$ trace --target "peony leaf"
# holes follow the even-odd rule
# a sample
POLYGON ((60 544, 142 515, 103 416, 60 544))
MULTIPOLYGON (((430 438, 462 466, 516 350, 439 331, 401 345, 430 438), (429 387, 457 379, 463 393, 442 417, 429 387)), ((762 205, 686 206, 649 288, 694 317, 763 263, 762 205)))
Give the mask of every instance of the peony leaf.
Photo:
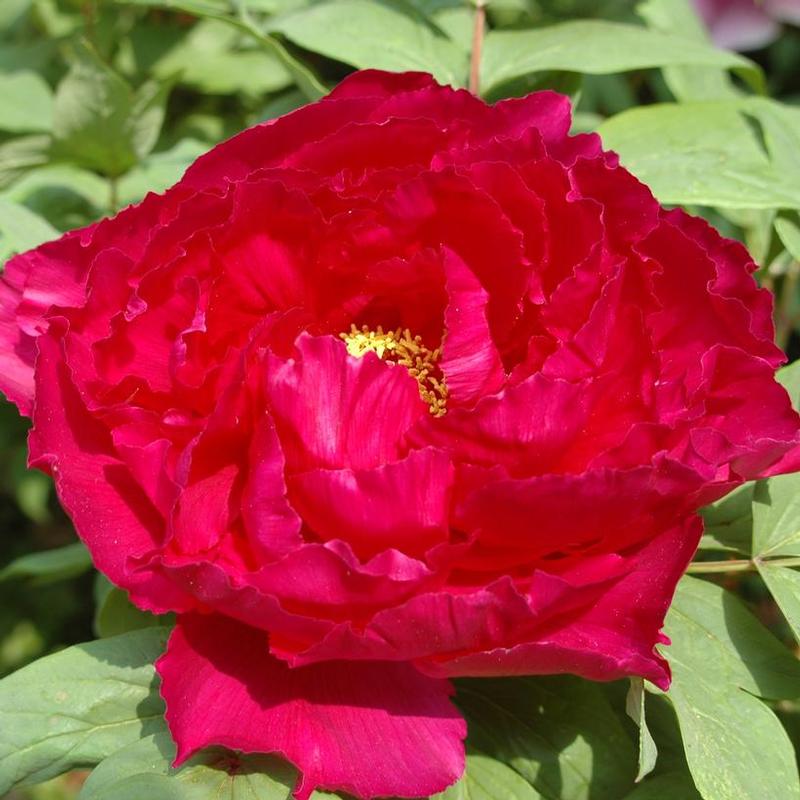
POLYGON ((780 608, 798 641, 800 641, 800 573, 786 567, 773 565, 768 562, 757 561, 758 570, 764 580, 774 599, 780 608))
POLYGON ((95 593, 97 604, 94 621, 94 628, 97 635, 102 638, 108 638, 132 631, 152 627, 169 626, 175 623, 172 615, 163 615, 157 616, 137 608, 130 601, 126 592, 114 586, 102 575, 98 575, 98 580, 95 586, 95 593))
POLYGON ((772 99, 761 97, 752 97, 742 102, 743 109, 760 127, 766 147, 774 163, 778 164, 782 174, 787 180, 800 182, 800 163, 796 155, 800 149, 800 109, 772 99))
POLYGON ((676 646, 666 648, 665 654, 669 660, 672 655, 705 664, 705 672, 711 664, 716 677, 755 695, 772 700, 800 698, 800 663, 756 618, 736 596, 717 585, 701 579, 686 576, 680 582, 667 621, 666 630, 676 644, 670 630, 679 629, 680 639, 676 646))
POLYGON ((799 800, 800 780, 791 743, 783 727, 771 709, 754 695, 770 698, 796 697, 800 691, 800 664, 745 608, 739 600, 716 585, 687 577, 681 581, 665 629, 672 642, 666 653, 673 671, 673 682, 668 695, 677 713, 688 764, 698 790, 705 800, 762 800, 766 797, 780 797, 784 800, 799 800))
POLYGON ((800 208, 800 186, 775 130, 778 125, 773 107, 781 105, 758 97, 745 100, 678 104, 662 104, 630 109, 605 121, 598 130, 606 146, 618 152, 624 165, 649 186, 659 201, 668 204, 697 204, 728 208, 800 208), (768 152, 752 124, 752 119, 770 116, 771 140, 766 140, 768 152))
POLYGON ((437 32, 435 27, 414 16, 405 14, 388 6, 366 0, 329 0, 280 18, 271 25, 270 31, 281 34, 300 47, 359 68, 373 68, 394 71, 428 71, 439 81, 457 86, 465 86, 467 73, 467 54, 451 40, 437 32))
MULTIPOLYGON (((108 791, 94 796, 107 800, 152 800, 185 800, 186 794, 182 786, 164 775, 145 773, 131 775, 121 780, 114 782, 112 786, 108 787, 108 791)), ((225 795, 207 795, 207 797, 223 798, 225 795)))
POLYGON ((191 163, 208 149, 207 145, 192 139, 184 139, 168 150, 150 154, 119 180, 118 188, 120 205, 126 205, 138 202, 149 192, 161 192, 168 188, 179 179, 191 163))
MULTIPOLYGON (((730 77, 724 67, 706 67, 666 66, 663 70, 664 79, 674 96, 680 101, 716 100, 739 96, 739 92, 735 89, 730 77)), ((650 28, 668 34, 677 35, 710 47, 708 34, 704 26, 690 0, 645 0, 636 7, 637 14, 643 18, 650 28)))
POLYGON ((626 700, 626 712, 636 724, 639 730, 639 768, 636 778, 637 782, 641 781, 645 776, 652 772, 656 765, 658 753, 656 743, 648 728, 645 713, 645 700, 644 681, 640 678, 631 678, 630 685, 626 700))
POLYGON ((77 767, 93 765, 142 736, 164 730, 163 703, 157 691, 153 663, 163 650, 168 632, 166 628, 152 628, 72 647, 34 662, 0 681, 0 715, 4 721, 0 729, 0 796, 18 783, 39 782, 77 767))
POLYGON ((153 7, 159 7, 202 17, 211 17, 215 15, 224 15, 229 13, 233 10, 230 0, 125 0, 126 4, 153 7))
POLYGON ((752 502, 755 483, 750 482, 742 485, 721 499, 702 509, 701 514, 704 521, 704 534, 700 544, 700 549, 715 550, 722 550, 749 555, 751 551, 753 521, 752 502))
POLYGON ((125 173, 153 149, 163 122, 169 85, 149 82, 135 92, 123 79, 107 66, 88 45, 78 47, 70 71, 56 89, 53 130, 55 155, 85 168, 97 170, 108 176, 115 177, 125 173))
POLYGON ((533 786, 544 800, 618 800, 632 785, 636 772, 636 748, 601 688, 591 682, 568 676, 550 676, 534 678, 457 680, 456 701, 468 720, 470 745, 487 756, 507 764, 533 786))
MULTIPOLYGON (((275 37, 260 30, 249 18, 234 14, 237 4, 232 0, 115 0, 120 4, 167 9, 192 14, 201 18, 220 21, 250 35, 282 64, 308 99, 315 100, 327 93, 328 89, 311 68, 296 57, 275 37)), ((273 5, 280 5, 267 2, 268 7, 260 10, 274 11, 273 5)), ((247 7, 255 10, 255 1, 251 0, 247 7)), ((259 7, 265 4, 259 2, 259 7)))
POLYGON ((91 222, 106 209, 105 201, 108 196, 107 181, 95 173, 66 164, 50 164, 34 168, 18 179, 4 194, 8 199, 35 209, 41 209, 57 227, 64 229, 91 222))
MULTIPOLYGON (((143 790, 151 785, 159 791, 155 796, 158 800, 162 797, 177 800, 200 800, 206 798, 225 798, 231 800, 286 800, 296 780, 296 771, 285 762, 275 757, 263 755, 238 756, 219 748, 209 748, 188 761, 177 771, 169 767, 175 756, 175 746, 168 732, 162 732, 144 738, 119 750, 101 763, 87 780, 80 795, 80 800, 118 800, 122 795, 140 800, 151 795, 143 790), (137 796, 132 787, 141 788, 143 793, 137 796)), ((317 792, 312 796, 314 800, 335 796, 317 792)))
POLYGON ((593 74, 607 74, 654 67, 673 66, 714 67, 733 70, 757 89, 763 89, 763 77, 758 67, 747 59, 686 37, 667 34, 640 26, 602 21, 583 20, 567 22, 547 27, 530 30, 490 32, 486 37, 481 72, 482 93, 496 95, 504 84, 527 74, 548 70, 564 70, 593 74))
POLYGON ((780 369, 776 373, 776 379, 787 391, 792 401, 792 404, 795 410, 800 410, 800 361, 796 361, 780 369))
POLYGON ((780 475, 756 482, 753 499, 753 554, 759 558, 779 556, 800 556, 800 474, 780 475))
POLYGON ((647 776, 621 800, 703 800, 696 790, 687 766, 678 721, 673 707, 665 695, 647 684, 647 694, 648 726, 658 744, 658 762, 655 770, 647 776))
POLYGON ((291 77, 286 68, 277 58, 262 48, 253 47, 252 39, 248 50, 238 46, 243 37, 241 31, 223 21, 207 18, 197 22, 191 31, 153 65, 152 71, 156 78, 168 79, 175 74, 179 83, 209 95, 242 93, 254 97, 283 89, 291 84, 291 77))
POLYGON ((0 250, 3 254, 3 260, 12 254, 25 251, 51 239, 58 238, 59 232, 47 221, 24 206, 4 197, 0 196, 0 250))
MULTIPOLYGON (((800 261, 800 226, 786 218, 778 218, 775 222, 775 229, 781 241, 794 260, 800 261)), ((795 365, 800 362, 794 362, 795 365)))
POLYGON ((27 132, 49 132, 52 126, 53 104, 52 92, 46 82, 37 73, 26 71, 19 71, 8 74, 0 74, 0 106, 3 110, 0 120, 0 130, 14 133, 27 132))
POLYGON ((631 793, 624 796, 623 800, 703 800, 695 788, 691 778, 688 774, 680 773, 669 773, 653 777, 636 787, 631 793))
POLYGON ((28 171, 48 163, 51 138, 47 135, 30 135, 17 137, 0 144, 0 188, 7 188, 28 171))
POLYGON ((27 554, 10 563, 0 571, 0 581, 18 578, 33 578, 38 584, 53 582, 77 576, 91 569, 92 563, 89 552, 80 541, 66 546, 45 551, 27 554))
POLYGON ((5 35, 15 25, 19 23, 22 18, 29 13, 32 4, 32 0, 5 0, 0 6, 0 29, 5 35))
POLYGON ((464 776, 459 782, 430 800, 499 800, 541 800, 542 796, 523 778, 515 770, 496 760, 476 752, 467 755, 467 764, 464 776))

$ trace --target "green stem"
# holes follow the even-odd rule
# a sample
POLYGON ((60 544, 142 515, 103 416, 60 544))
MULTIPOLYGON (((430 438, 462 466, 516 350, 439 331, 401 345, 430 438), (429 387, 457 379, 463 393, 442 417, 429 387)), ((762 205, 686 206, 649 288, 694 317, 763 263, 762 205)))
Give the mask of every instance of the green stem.
POLYGON ((780 567, 800 567, 800 557, 771 558, 769 559, 756 558, 752 559, 734 559, 722 561, 716 561, 694 562, 689 565, 687 572, 704 574, 719 573, 748 572, 757 571, 759 564, 780 567))
POLYGON ((96 0, 84 0, 82 7, 82 11, 84 18, 86 37, 91 44, 96 46, 96 31, 95 27, 97 15, 97 11, 96 0))
POLYGON ((486 0, 473 0, 475 9, 472 46, 471 51, 469 82, 468 87, 470 92, 477 96, 479 91, 480 75, 480 66, 486 21, 486 0))

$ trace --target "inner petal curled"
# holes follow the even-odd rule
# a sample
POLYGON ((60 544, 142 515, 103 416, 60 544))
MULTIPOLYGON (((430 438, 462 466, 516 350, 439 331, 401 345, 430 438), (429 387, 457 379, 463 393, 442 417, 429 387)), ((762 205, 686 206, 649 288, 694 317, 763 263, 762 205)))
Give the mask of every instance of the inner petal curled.
POLYGON ((359 328, 353 323, 349 332, 339 334, 349 354, 359 359, 369 352, 374 352, 380 359, 403 366, 418 383, 420 397, 429 407, 430 413, 437 418, 446 414, 448 391, 439 363, 441 355, 441 347, 431 350, 425 345, 421 336, 414 336, 409 329, 399 328, 385 332, 380 324, 374 331, 366 325, 359 328))

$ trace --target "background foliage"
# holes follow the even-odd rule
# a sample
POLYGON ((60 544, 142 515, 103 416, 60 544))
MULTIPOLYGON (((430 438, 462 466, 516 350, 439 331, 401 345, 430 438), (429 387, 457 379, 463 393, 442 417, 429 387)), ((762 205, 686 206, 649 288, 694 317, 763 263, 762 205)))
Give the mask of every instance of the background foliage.
MULTIPOLYGON (((273 118, 320 96, 355 67, 430 71, 441 81, 464 86, 468 78, 474 7, 466 0, 1 0, 0 22, 0 260, 76 226, 85 225, 174 182, 197 155, 248 125, 273 118)), ((796 657, 800 623, 800 476, 786 476, 745 486, 705 512, 707 528, 693 572, 682 581, 667 623, 674 683, 667 696, 641 683, 600 685, 568 676, 459 682, 457 700, 470 722, 468 775, 443 797, 455 800, 800 800, 800 662, 796 657)), ((787 28, 775 42, 748 58, 713 48, 688 1, 490 0, 480 79, 481 93, 491 101, 540 88, 555 88, 574 97, 576 130, 596 130, 664 203, 685 206, 746 243, 762 266, 758 279, 776 292, 777 339, 793 360, 800 350, 800 30, 787 28)), ((268 757, 239 758, 219 750, 207 751, 175 773, 167 766, 174 748, 165 729, 152 663, 162 649, 170 620, 142 614, 91 568, 91 562, 55 502, 48 478, 25 469, 25 426, 10 406, 0 407, 0 672, 0 773, 0 798, 115 800, 285 799, 294 781, 293 770, 268 757), (99 765, 87 780, 82 768, 99 765)), ((800 367, 790 366, 780 374, 796 402, 800 399, 800 367)))

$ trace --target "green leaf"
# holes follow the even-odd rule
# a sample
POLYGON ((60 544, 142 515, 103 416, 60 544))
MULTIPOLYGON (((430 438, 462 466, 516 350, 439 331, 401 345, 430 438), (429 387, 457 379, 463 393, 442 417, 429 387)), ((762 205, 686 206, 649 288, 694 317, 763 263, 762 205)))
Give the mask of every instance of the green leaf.
POLYGON ((41 659, 0 681, 0 714, 4 722, 0 729, 0 795, 19 783, 40 782, 76 767, 96 764, 121 748, 147 735, 163 730, 163 703, 157 691, 153 664, 164 648, 168 631, 162 628, 151 628, 113 638, 72 647, 41 659))
POLYGON ((232 6, 230 0, 155 0, 126 0, 128 4, 160 7, 203 17, 218 14, 228 14, 232 12, 232 6))
MULTIPOLYGON (((259 29, 250 21, 240 15, 233 16, 234 8, 229 0, 115 0, 118 4, 154 8, 161 8, 193 14, 201 18, 221 21, 251 36, 284 66, 299 88, 309 100, 316 100, 326 94, 329 89, 309 66, 296 57, 275 37, 259 29)), ((286 6, 293 7, 295 2, 287 0, 286 6)), ((268 5, 284 5, 279 1, 268 5)))
POLYGON ((715 550, 722 550, 750 555, 752 546, 753 515, 752 506, 755 483, 749 482, 740 486, 721 499, 702 509, 700 513, 704 521, 704 534, 700 544, 700 549, 715 550))
MULTIPOLYGON (((169 766, 175 755, 175 746, 167 732, 146 737, 118 751, 102 762, 88 778, 80 795, 80 800, 116 800, 124 796, 135 787, 144 792, 152 786, 157 791, 156 798, 164 797, 177 800, 203 800, 211 798, 286 800, 296 780, 296 772, 288 763, 271 756, 235 756, 222 748, 212 748, 191 759, 176 771, 169 766)), ((482 754, 469 753, 464 778, 448 790, 436 796, 436 800, 540 800, 542 796, 511 768, 482 754)), ((328 793, 316 792, 312 795, 313 800, 337 797, 328 793)), ((137 800, 152 796, 144 793, 137 800)))
POLYGON ((756 120, 760 126, 767 149, 773 162, 787 179, 796 182, 800 181, 800 161, 797 156, 800 149, 800 109, 769 98, 759 97, 752 97, 742 101, 742 107, 746 114, 756 120))
POLYGON ((459 782, 442 793, 436 795, 431 800, 503 800, 541 800, 542 796, 513 769, 496 760, 479 753, 468 753, 465 774, 459 782))
POLYGON ((800 474, 776 475, 770 479, 758 481, 755 486, 753 508, 753 554, 760 559, 766 556, 800 556, 800 474))
POLYGON ((162 192, 178 181, 189 166, 200 156, 208 150, 208 145, 193 139, 184 139, 169 150, 151 154, 118 181, 119 202, 123 205, 139 202, 148 192, 162 192))
POLYGON ((679 773, 668 773, 649 778, 624 797, 623 800, 703 800, 697 791, 689 774, 679 773))
POLYGON ((139 609, 131 603, 126 592, 107 583, 107 590, 98 592, 100 599, 95 613, 94 628, 97 635, 102 638, 108 638, 132 631, 153 627, 163 627, 170 626, 175 623, 172 615, 155 615, 139 609))
POLYGON ((775 220, 775 229, 781 241, 786 249, 796 261, 800 261, 800 227, 791 220, 784 218, 779 218, 775 220))
POLYGON ((295 110, 305 104, 306 100, 305 96, 297 90, 293 90, 276 96, 270 99, 259 111, 257 115, 257 121, 261 122, 277 118, 295 110))
MULTIPOLYGON (((236 800, 287 800, 296 779, 296 771, 287 763, 275 757, 263 755, 236 756, 220 748, 213 748, 203 751, 176 771, 169 766, 175 756, 175 746, 167 732, 148 736, 118 751, 105 760, 95 769, 86 782, 80 795, 80 800, 118 800, 121 790, 128 791, 132 785, 145 787, 149 778, 160 778, 153 785, 159 792, 168 791, 167 798, 178 800, 205 800, 209 798, 236 800)), ((131 800, 151 799, 149 794, 131 795, 131 800)))
POLYGON ((18 253, 36 247, 46 241, 58 238, 60 233, 45 220, 23 206, 4 197, 0 197, 0 246, 5 252, 6 257, 13 253, 18 253))
POLYGON ((29 12, 33 0, 5 0, 0 7, 0 31, 6 32, 15 25, 29 12))
POLYGON ((564 70, 595 74, 607 74, 654 67, 673 66, 713 67, 734 70, 759 90, 763 87, 763 77, 757 65, 742 57, 681 36, 670 35, 639 26, 602 21, 583 20, 567 22, 543 28, 514 31, 493 31, 486 36, 481 69, 481 87, 484 94, 495 93, 506 83, 529 73, 547 70, 564 70))
MULTIPOLYGON (((670 66, 663 69, 664 78, 667 85, 676 98, 682 101, 717 100, 740 96, 725 68, 719 67, 696 67, 670 66)), ((699 18, 695 9, 689 0, 646 0, 637 6, 636 11, 647 23, 652 28, 663 33, 680 36, 708 46, 709 40, 707 30, 699 18)))
POLYGON ((602 690, 593 683, 569 676, 552 676, 535 678, 457 680, 456 702, 467 717, 471 745, 480 752, 511 767, 537 790, 545 800, 617 800, 629 789, 636 773, 636 748, 602 690))
POLYGON ((32 169, 17 180, 5 193, 8 198, 18 203, 36 207, 41 203, 55 211, 64 212, 69 207, 71 199, 87 204, 94 213, 94 218, 101 216, 106 210, 106 199, 108 195, 108 188, 106 180, 92 172, 65 164, 51 164, 32 169))
POLYGON ((768 562, 756 561, 758 570, 779 607, 784 615, 796 638, 800 643, 800 573, 786 567, 773 565, 768 562))
POLYGON ((705 800, 761 800, 768 797, 796 800, 800 797, 800 781, 792 745, 783 727, 771 709, 753 694, 771 698, 796 696, 800 691, 800 663, 765 630, 735 597, 713 584, 685 577, 680 584, 664 630, 673 642, 666 652, 673 672, 673 681, 668 695, 677 713, 689 768, 698 790, 705 800))
POLYGON ((273 55, 263 49, 249 49, 242 49, 238 44, 243 35, 241 31, 222 21, 211 19, 204 19, 193 27, 188 35, 154 64, 151 70, 156 77, 167 78, 176 75, 179 83, 193 87, 205 94, 233 94, 241 92, 257 97, 283 89, 291 84, 291 77, 285 66, 273 55))
POLYGON ((794 362, 776 371, 776 380, 788 391, 794 410, 800 410, 800 361, 794 361, 794 362))
POLYGON ((0 74, 0 106, 3 110, 0 120, 0 130, 14 133, 25 132, 49 132, 52 126, 53 104, 52 92, 46 82, 36 72, 20 71, 9 74, 0 74))
POLYGON ((81 166, 99 171, 109 176, 121 176, 151 151, 159 135, 165 112, 164 108, 169 86, 165 84, 147 83, 136 92, 87 46, 79 46, 69 72, 59 85, 56 92, 53 129, 55 155, 81 166))
POLYGON ((337 0, 317 4, 276 20, 270 26, 271 32, 279 33, 300 47, 358 68, 374 68, 392 71, 419 70, 430 72, 441 82, 458 86, 466 85, 468 59, 462 49, 424 22, 391 7, 371 0, 337 0))
POLYGON ((12 562, 0 571, 0 582, 15 578, 34 578, 38 584, 48 583, 71 578, 84 573, 92 568, 92 560, 86 548, 80 541, 60 548, 25 555, 12 562))
POLYGON ((26 41, 3 41, 0 51, 0 72, 16 72, 22 70, 28 70, 40 73, 45 71, 57 52, 58 42, 40 36, 26 41))
POLYGON ((657 746, 648 728, 645 713, 645 700, 644 681, 640 678, 631 678, 629 691, 626 700, 626 712, 636 724, 639 730, 639 751, 638 772, 635 780, 639 782, 655 768, 658 754, 657 746))
POLYGON ((771 153, 766 152, 750 121, 742 112, 759 113, 761 106, 745 101, 721 101, 717 102, 655 105, 630 109, 605 121, 598 130, 606 146, 618 152, 624 165, 649 186, 659 200, 664 204, 707 205, 726 208, 800 208, 800 184, 771 153))
POLYGON ((0 145, 0 189, 8 187, 21 176, 32 169, 48 164, 51 141, 51 137, 43 135, 20 136, 0 145))
MULTIPOLYGON (((184 800, 186 795, 181 786, 166 776, 155 774, 136 774, 116 782, 110 787, 108 792, 97 796, 110 800, 167 800, 184 800)), ((223 795, 208 795, 207 797, 223 798, 223 795)), ((200 796, 195 800, 201 800, 200 796)))
POLYGON ((735 595, 708 581, 686 576, 680 582, 667 621, 666 632, 672 638, 672 631, 680 634, 680 644, 666 648, 665 653, 670 662, 675 657, 696 663, 697 669, 709 674, 708 679, 737 686, 752 694, 769 699, 792 699, 800 697, 800 662, 753 615, 735 595))

